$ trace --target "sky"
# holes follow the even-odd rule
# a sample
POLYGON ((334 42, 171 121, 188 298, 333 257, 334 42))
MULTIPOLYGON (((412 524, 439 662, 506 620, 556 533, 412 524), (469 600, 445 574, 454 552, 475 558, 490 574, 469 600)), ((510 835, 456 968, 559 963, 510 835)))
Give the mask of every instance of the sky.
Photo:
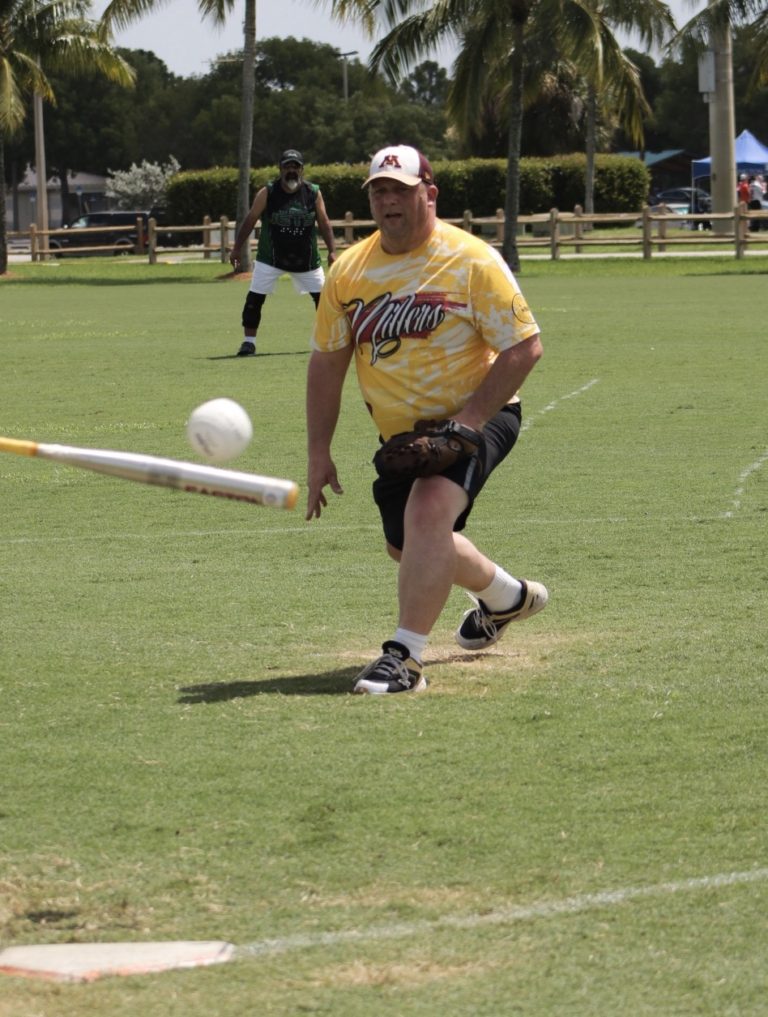
MULTIPOLYGON (((164 62, 173 73, 185 77, 207 73, 213 60, 219 55, 242 48, 242 17, 244 4, 239 0, 223 28, 218 28, 209 22, 201 22, 195 0, 171 0, 162 4, 157 13, 145 16, 131 28, 115 33, 115 43, 121 47, 150 50, 164 62)), ((374 44, 358 27, 340 26, 331 20, 328 11, 329 6, 317 7, 309 0, 257 0, 257 38, 292 37, 333 45, 341 52, 357 51, 357 55, 350 58, 366 62, 374 44)), ((452 54, 440 52, 436 57, 439 63, 449 68, 452 54)), ((100 15, 107 3, 96 1, 93 8, 96 16, 100 15)))
MULTIPOLYGON (((244 4, 239 0, 223 28, 219 29, 209 22, 201 22, 195 0, 170 0, 160 5, 158 12, 144 17, 132 27, 115 34, 116 45, 128 48, 150 50, 161 59, 173 73, 185 77, 207 73, 213 60, 219 55, 242 48, 242 16, 244 4)), ((341 26, 330 20, 328 3, 319 8, 309 0, 257 0, 257 37, 306 38, 335 46, 341 52, 357 51, 357 56, 349 58, 366 62, 374 44, 357 26, 341 26)), ((679 24, 687 20, 697 5, 685 0, 667 0, 679 24)), ((447 46, 433 57, 449 70, 455 54, 447 46)), ((106 5, 106 0, 95 0, 94 12, 98 17, 106 5)))

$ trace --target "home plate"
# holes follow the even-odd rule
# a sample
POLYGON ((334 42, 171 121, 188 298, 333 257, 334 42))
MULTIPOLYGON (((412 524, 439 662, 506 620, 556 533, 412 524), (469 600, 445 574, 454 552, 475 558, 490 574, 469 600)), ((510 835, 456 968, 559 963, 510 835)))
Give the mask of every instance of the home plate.
POLYGON ((222 941, 170 941, 166 942, 144 942, 36 945, 12 947, 0 950, 0 974, 60 981, 89 982, 107 976, 126 976, 152 973, 174 969, 195 967, 227 962, 233 958, 235 948, 232 944, 222 941))

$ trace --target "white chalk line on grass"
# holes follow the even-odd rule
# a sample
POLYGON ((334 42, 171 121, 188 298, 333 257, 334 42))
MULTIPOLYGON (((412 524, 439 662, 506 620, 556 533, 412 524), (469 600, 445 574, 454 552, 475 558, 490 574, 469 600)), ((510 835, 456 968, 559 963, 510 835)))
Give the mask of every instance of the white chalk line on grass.
POLYGON ((355 929, 299 934, 279 938, 262 940, 236 947, 233 959, 243 959, 327 946, 397 939, 409 940, 416 936, 448 929, 472 930, 489 926, 498 926, 581 913, 591 910, 621 905, 637 899, 669 896, 681 893, 716 889, 768 880, 768 867, 749 871, 725 873, 640 887, 628 887, 569 897, 561 899, 499 909, 481 914, 476 913, 463 916, 449 915, 429 921, 418 921, 377 926, 367 929, 355 929))
POLYGON ((732 518, 735 512, 739 510, 741 506, 741 501, 748 480, 751 475, 759 470, 768 460, 768 449, 766 449, 761 456, 742 471, 738 478, 738 484, 734 494, 730 509, 722 513, 721 518, 732 518))
POLYGON ((553 410, 563 401, 574 398, 586 392, 599 382, 599 378, 593 378, 583 386, 554 400, 540 410, 535 413, 532 417, 524 419, 520 429, 521 433, 527 430, 532 426, 536 419, 553 410))

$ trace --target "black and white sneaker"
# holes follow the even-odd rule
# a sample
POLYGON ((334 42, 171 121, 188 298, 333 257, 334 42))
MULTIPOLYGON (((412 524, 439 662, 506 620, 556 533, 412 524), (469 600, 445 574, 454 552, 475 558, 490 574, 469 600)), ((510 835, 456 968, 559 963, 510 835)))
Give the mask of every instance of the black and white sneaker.
POLYGON ((244 340, 239 349, 237 355, 239 357, 252 356, 256 354, 256 346, 254 342, 248 340, 244 340))
POLYGON ((456 642, 465 649, 478 650, 488 648, 500 639, 509 623, 527 618, 541 611, 548 603, 548 591, 543 584, 533 581, 520 580, 522 587, 521 599, 514 607, 506 611, 498 612, 490 611, 482 600, 472 597, 477 606, 466 612, 459 627, 455 633, 456 642))
POLYGON ((410 657, 407 647, 395 641, 387 641, 382 646, 383 654, 369 665, 358 675, 353 691, 359 693, 377 695, 402 692, 418 692, 427 689, 427 680, 422 671, 422 664, 410 657))

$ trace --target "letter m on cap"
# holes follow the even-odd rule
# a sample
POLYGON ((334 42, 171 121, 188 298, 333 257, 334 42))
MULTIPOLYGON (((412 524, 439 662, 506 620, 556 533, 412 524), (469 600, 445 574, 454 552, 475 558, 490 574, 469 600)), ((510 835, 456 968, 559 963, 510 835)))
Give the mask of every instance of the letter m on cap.
POLYGON ((400 169, 402 168, 397 154, 393 153, 387 153, 380 163, 380 169, 386 167, 400 169))

